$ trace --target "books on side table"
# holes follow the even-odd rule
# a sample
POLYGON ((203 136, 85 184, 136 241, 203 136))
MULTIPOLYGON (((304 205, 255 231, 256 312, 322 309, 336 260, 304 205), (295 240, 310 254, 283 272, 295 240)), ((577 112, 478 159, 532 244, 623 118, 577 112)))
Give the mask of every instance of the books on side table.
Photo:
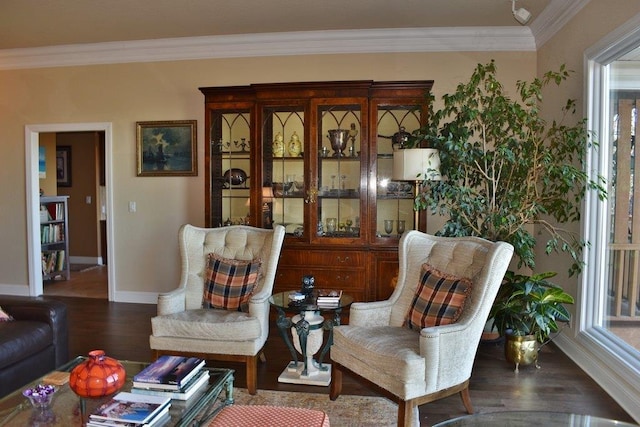
POLYGON ((170 419, 169 409, 171 405, 171 399, 166 397, 156 396, 137 395, 129 392, 120 392, 107 402, 97 408, 89 417, 87 427, 160 427, 166 424, 170 419))
POLYGON ((209 379, 209 370, 203 369, 205 362, 203 359, 178 356, 172 356, 166 355, 159 358, 133 377, 133 385, 131 392, 135 394, 160 396, 178 400, 188 400, 200 390, 207 386, 209 379))
POLYGON ((316 304, 321 307, 335 307, 339 306, 340 299, 342 295, 342 290, 320 289, 317 292, 316 304))

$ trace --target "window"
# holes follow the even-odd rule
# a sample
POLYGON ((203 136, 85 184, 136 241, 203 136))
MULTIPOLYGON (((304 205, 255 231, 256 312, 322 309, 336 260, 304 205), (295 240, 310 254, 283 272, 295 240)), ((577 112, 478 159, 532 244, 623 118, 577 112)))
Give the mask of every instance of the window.
POLYGON ((593 244, 586 256, 587 267, 581 284, 579 323, 580 338, 600 358, 607 361, 609 367, 625 378, 640 377, 640 201, 640 174, 634 173, 640 166, 640 158, 635 155, 635 136, 637 120, 637 110, 640 105, 640 15, 619 28, 586 52, 588 85, 587 103, 589 123, 600 145, 591 153, 587 163, 594 176, 599 173, 607 179, 608 197, 604 203, 597 200, 597 195, 588 195, 585 208, 585 238, 593 244))

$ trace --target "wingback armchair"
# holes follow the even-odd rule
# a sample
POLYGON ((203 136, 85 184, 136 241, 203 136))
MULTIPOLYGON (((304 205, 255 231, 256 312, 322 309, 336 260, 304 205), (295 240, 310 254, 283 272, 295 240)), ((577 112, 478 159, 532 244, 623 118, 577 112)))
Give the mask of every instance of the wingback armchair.
MULTIPOLYGON (((270 230, 241 225, 207 229, 186 224, 179 230, 179 241, 182 267, 180 284, 176 290, 158 295, 158 315, 152 318, 152 334, 149 342, 155 358, 163 354, 177 354, 193 356, 211 360, 242 362, 246 364, 247 387, 250 394, 257 394, 257 362, 269 333, 269 298, 272 293, 277 265, 285 233, 284 227, 276 226, 270 230), (224 259, 244 262, 260 260, 255 285, 244 310, 221 307, 210 308, 204 299, 210 266, 210 254, 224 259)), ((224 277, 228 278, 234 266, 224 272, 224 277)))
MULTIPOLYGON (((335 400, 341 392, 343 371, 364 379, 376 386, 381 393, 398 404, 398 426, 419 425, 418 406, 459 392, 468 413, 473 413, 469 392, 469 381, 475 356, 486 320, 512 256, 513 248, 510 244, 502 242, 495 243, 476 237, 449 238, 432 236, 418 231, 409 231, 402 236, 399 248, 399 275, 396 287, 388 300, 364 303, 355 303, 351 306, 349 324, 335 327, 331 350, 332 372, 330 399, 335 400), (431 326, 409 328, 417 290, 425 277, 425 268, 433 268, 451 283, 466 283, 465 298, 461 308, 455 311, 457 318, 450 323, 431 326)), ((454 299, 452 291, 442 296, 433 297, 433 301, 454 299)))

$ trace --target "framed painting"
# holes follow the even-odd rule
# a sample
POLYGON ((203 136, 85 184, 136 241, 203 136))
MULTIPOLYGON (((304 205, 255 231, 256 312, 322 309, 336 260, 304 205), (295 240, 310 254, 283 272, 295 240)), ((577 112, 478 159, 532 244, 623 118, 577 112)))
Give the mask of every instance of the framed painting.
POLYGON ((154 121, 136 122, 136 136, 137 176, 197 176, 197 155, 196 120, 186 120, 182 121, 154 121))
POLYGON ((64 187, 71 187, 72 183, 71 166, 71 146, 56 146, 56 168, 57 186, 64 187))

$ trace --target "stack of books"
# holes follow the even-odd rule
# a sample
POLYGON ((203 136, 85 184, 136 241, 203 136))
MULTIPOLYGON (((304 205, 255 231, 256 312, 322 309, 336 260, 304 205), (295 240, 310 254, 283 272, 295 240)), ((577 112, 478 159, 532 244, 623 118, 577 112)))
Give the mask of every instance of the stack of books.
POLYGON ((170 421, 169 409, 171 405, 171 399, 159 396, 148 396, 138 395, 127 392, 120 392, 107 402, 100 406, 89 416, 89 420, 86 425, 88 427, 162 427, 170 421))
POLYGON ((209 371, 203 368, 205 364, 204 360, 200 358, 164 355, 159 358, 133 377, 133 385, 131 392, 135 394, 139 394, 159 396, 179 400, 187 400, 204 388, 209 383, 209 371))
POLYGON ((325 307, 329 308, 338 307, 340 302, 340 299, 342 295, 342 290, 319 289, 317 292, 317 296, 316 303, 320 308, 325 307))

